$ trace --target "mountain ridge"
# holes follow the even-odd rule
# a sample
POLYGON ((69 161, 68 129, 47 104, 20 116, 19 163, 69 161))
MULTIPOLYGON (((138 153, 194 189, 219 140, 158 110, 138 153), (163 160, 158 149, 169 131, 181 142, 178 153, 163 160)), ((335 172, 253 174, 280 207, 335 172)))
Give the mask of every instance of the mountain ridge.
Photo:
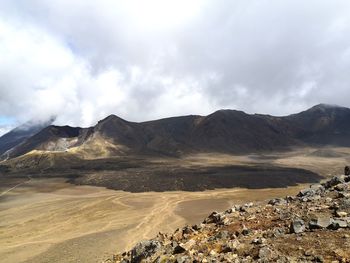
MULTIPOLYGON (((109 155, 136 154, 148 154, 178 156, 188 153, 197 152, 223 152, 236 154, 254 152, 281 150, 296 146, 321 145, 333 145, 350 146, 350 108, 325 104, 318 104, 311 108, 296 114, 281 117, 259 114, 248 114, 242 111, 225 109, 216 111, 206 116, 192 115, 165 118, 157 120, 138 122, 131 122, 112 114, 101 120, 94 126, 86 128, 50 125, 26 137, 18 143, 11 144, 11 148, 0 147, 3 160, 6 151, 6 158, 14 158, 37 150, 49 152, 54 151, 73 151, 78 152, 83 148, 93 152, 95 146, 109 155)), ((0 143, 5 140, 11 132, 0 137, 0 143)))
POLYGON ((34 135, 41 130, 48 126, 52 124, 55 118, 51 118, 48 120, 43 122, 39 122, 29 121, 13 129, 0 137, 0 156, 12 148, 22 143, 28 138, 34 135))

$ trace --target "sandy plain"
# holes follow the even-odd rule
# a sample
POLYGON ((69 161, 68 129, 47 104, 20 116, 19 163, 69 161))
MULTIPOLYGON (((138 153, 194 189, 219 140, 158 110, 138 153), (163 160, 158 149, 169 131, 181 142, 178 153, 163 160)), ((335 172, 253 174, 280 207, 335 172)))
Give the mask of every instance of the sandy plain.
MULTIPOLYGON (((198 223, 213 210, 224 210, 235 204, 251 201, 260 201, 281 196, 294 195, 306 185, 300 185, 284 188, 262 189, 219 189, 200 192, 186 192, 182 191, 133 193, 111 190, 101 187, 72 185, 59 178, 49 179, 28 177, 0 186, 0 262, 98 262, 109 257, 114 253, 130 248, 139 240, 151 238, 159 232, 171 232, 184 225, 198 223)), ((305 149, 286 154, 268 155, 234 156, 204 155, 187 157, 187 162, 196 164, 204 162, 208 164, 231 163, 265 162, 292 167, 309 169, 326 177, 341 173, 343 167, 349 160, 349 149, 328 149, 324 151, 315 153, 315 149, 305 149)))

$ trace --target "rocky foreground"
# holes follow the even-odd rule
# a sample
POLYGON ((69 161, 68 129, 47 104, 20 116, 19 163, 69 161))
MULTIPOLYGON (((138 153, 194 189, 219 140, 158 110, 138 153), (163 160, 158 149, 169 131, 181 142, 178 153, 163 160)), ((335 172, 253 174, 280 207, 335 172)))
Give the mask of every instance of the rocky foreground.
POLYGON ((199 225, 189 226, 177 230, 172 234, 165 234, 159 233, 156 238, 138 243, 131 251, 116 255, 105 262, 175 262, 179 263, 196 262, 343 262, 350 262, 350 176, 346 175, 337 176, 322 184, 312 185, 295 196, 288 196, 284 198, 270 200, 268 203, 237 205, 221 213, 214 212, 199 225))

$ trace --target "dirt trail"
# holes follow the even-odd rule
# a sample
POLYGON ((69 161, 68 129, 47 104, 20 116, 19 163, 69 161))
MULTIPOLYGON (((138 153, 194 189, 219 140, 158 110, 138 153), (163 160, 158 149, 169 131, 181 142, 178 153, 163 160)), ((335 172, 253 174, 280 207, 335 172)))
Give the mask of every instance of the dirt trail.
POLYGON ((0 192, 0 197, 4 196, 5 195, 11 191, 22 185, 31 181, 32 179, 33 178, 29 175, 27 175, 28 180, 25 181, 17 184, 14 186, 6 190, 1 193, 0 192))
MULTIPOLYGON (((228 207, 227 199, 234 203, 242 202, 248 198, 258 199, 285 195, 286 189, 259 191, 240 189, 228 189, 200 192, 130 193, 110 190, 98 187, 80 186, 75 186, 56 179, 32 179, 24 185, 20 185, 8 192, 4 201, 0 202, 0 256, 3 262, 76 262, 78 258, 83 262, 96 262, 104 257, 131 247, 139 240, 151 238, 159 232, 170 232, 183 225, 204 217, 216 207, 221 208, 228 207), (200 205, 200 211, 196 211, 185 202, 193 202, 193 206, 200 205), (95 252, 92 258, 91 251, 95 252), (63 249, 67 254, 62 253, 63 249), (96 258, 97 254, 100 258, 96 258)), ((291 188, 286 190, 295 193, 298 188, 291 188)))

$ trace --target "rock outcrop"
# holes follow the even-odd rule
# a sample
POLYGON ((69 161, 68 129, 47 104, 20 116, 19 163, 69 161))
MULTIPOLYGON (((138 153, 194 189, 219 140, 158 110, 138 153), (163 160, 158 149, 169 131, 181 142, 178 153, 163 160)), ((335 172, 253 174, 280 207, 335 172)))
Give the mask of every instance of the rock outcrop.
POLYGON ((143 241, 136 245, 131 251, 116 255, 105 262, 175 262, 179 263, 192 262, 339 262, 350 262, 350 199, 349 174, 334 177, 323 184, 313 185, 302 191, 295 197, 291 196, 271 200, 266 203, 237 205, 223 212, 213 212, 200 224, 179 229, 172 234, 165 234, 159 233, 157 237, 149 241, 143 241))

